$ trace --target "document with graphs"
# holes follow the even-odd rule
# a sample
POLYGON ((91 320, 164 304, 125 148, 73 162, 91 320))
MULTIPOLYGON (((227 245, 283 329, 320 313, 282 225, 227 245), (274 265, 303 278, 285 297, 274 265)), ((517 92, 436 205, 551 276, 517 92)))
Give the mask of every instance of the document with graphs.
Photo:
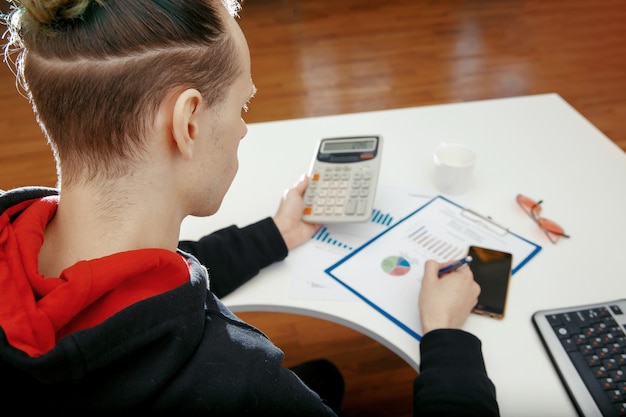
POLYGON ((513 257, 512 274, 516 272, 541 250, 540 246, 494 223, 490 220, 441 196, 437 196, 343 258, 324 271, 346 288, 419 340, 422 334, 419 315, 418 297, 425 261, 432 259, 442 262, 461 258, 466 255, 469 246, 473 245, 511 253, 513 257))
POLYGON ((418 190, 396 187, 380 186, 377 192, 373 212, 369 221, 361 223, 336 223, 324 225, 313 235, 309 241, 291 251, 288 257, 283 262, 283 268, 287 269, 292 277, 290 288, 290 297, 297 299, 332 301, 344 301, 354 299, 354 295, 324 272, 327 267, 336 263, 354 250, 381 233, 416 209, 432 199, 433 195, 424 195, 418 190))

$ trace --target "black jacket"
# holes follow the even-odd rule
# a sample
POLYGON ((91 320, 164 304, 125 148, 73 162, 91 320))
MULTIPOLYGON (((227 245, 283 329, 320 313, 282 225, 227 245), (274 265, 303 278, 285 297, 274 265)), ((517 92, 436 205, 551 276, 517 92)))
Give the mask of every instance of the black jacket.
MULTIPOLYGON (((260 269, 285 257, 288 251, 272 220, 266 219, 245 228, 230 227, 211 234, 196 242, 180 242, 180 249, 192 265, 190 281, 172 290, 133 304, 94 327, 76 332, 61 339, 52 350, 34 359, 9 344, 0 328, 0 378, 3 382, 0 397, 4 407, 22 412, 92 413, 125 413, 188 415, 270 415, 321 416, 335 414, 294 373, 282 366, 283 354, 263 333, 240 320, 224 306, 218 297, 228 293, 258 273, 260 269)), ((443 330, 426 334, 421 345, 422 362, 421 375, 416 379, 414 402, 416 415, 498 415, 495 391, 485 372, 478 339, 463 331, 443 330)), ((55 190, 30 188, 11 191, 0 196, 0 213, 17 202, 52 194, 55 190)))

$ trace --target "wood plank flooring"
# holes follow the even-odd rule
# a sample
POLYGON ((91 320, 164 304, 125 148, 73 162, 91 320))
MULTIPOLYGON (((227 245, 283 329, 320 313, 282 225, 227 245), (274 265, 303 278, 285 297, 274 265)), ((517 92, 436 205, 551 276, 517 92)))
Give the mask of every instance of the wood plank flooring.
MULTIPOLYGON (((259 90, 245 116, 249 123, 266 121, 556 92, 620 147, 626 149, 626 0, 528 0, 446 0, 245 0, 239 21, 251 48, 254 81, 259 90)), ((313 357, 326 356, 337 362, 344 373, 348 384, 344 410, 345 416, 402 416, 411 414, 411 381, 417 374, 392 353, 367 337, 336 324, 301 316, 275 313, 246 313, 240 315, 267 333, 285 352, 288 366, 313 357)), ((0 68, 0 189, 24 185, 55 185, 55 170, 51 155, 26 100, 18 94, 12 75, 3 64, 0 68)))

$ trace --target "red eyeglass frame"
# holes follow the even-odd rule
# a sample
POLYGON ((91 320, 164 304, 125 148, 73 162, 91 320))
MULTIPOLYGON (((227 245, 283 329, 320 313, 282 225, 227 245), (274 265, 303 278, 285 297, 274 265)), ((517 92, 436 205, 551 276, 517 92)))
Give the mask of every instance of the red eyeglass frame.
POLYGON ((552 243, 556 243, 560 237, 569 238, 570 236, 565 233, 563 228, 552 220, 540 217, 542 200, 537 201, 518 193, 516 200, 520 206, 538 225, 545 233, 552 243))

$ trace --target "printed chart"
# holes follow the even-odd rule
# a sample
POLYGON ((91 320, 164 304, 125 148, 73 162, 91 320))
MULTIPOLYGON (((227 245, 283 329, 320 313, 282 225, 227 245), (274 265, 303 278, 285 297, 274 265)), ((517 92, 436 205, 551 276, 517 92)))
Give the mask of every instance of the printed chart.
POLYGON ((389 256, 384 258, 381 264, 381 267, 383 271, 392 276, 402 276, 408 273, 411 269, 411 265, 408 260, 400 256, 389 256))
MULTIPOLYGON (((432 197, 421 194, 415 190, 394 187, 380 186, 377 191, 375 206, 369 221, 358 223, 340 223, 323 225, 316 231, 308 242, 292 251, 284 262, 291 271, 292 277, 290 294, 293 298, 323 300, 346 300, 353 299, 354 295, 348 291, 340 284, 328 276, 324 271, 328 267, 349 254, 354 250, 382 233, 394 224, 432 199, 432 197)), ((409 275, 405 265, 399 263, 394 273, 398 274, 405 271, 409 275)), ((405 257, 405 260, 415 267, 411 260, 405 257)), ((379 259, 377 269, 381 268, 379 259)))
POLYGON ((325 271, 329 275, 417 339, 421 339, 421 328, 418 302, 423 274, 423 266, 430 258, 441 262, 459 259, 466 254, 470 245, 485 247, 511 253, 514 259, 513 274, 540 250, 539 246, 511 232, 500 233, 468 216, 464 208, 440 196, 434 199, 390 227, 386 231, 354 250, 348 255, 325 271))
POLYGON ((394 218, 390 213, 384 213, 379 210, 375 209, 374 209, 372 213, 371 222, 386 226, 390 226, 393 222, 394 218))
POLYGON ((464 255, 467 250, 467 246, 461 245, 456 243, 452 243, 445 238, 432 233, 426 225, 420 225, 415 231, 409 232, 406 238, 411 241, 412 241, 426 253, 431 255, 438 260, 443 261, 457 259, 464 255))
POLYGON ((326 244, 350 251, 353 249, 353 246, 340 241, 336 239, 332 236, 330 231, 329 231, 327 226, 322 226, 312 237, 312 239, 322 243, 326 244))
POLYGON ((375 208, 369 221, 359 227, 354 227, 354 224, 342 225, 323 226, 310 238, 318 243, 320 243, 347 251, 346 253, 353 250, 355 246, 363 243, 367 237, 372 237, 379 232, 385 230, 379 226, 387 227, 392 224, 394 217, 391 213, 385 213, 375 208))

